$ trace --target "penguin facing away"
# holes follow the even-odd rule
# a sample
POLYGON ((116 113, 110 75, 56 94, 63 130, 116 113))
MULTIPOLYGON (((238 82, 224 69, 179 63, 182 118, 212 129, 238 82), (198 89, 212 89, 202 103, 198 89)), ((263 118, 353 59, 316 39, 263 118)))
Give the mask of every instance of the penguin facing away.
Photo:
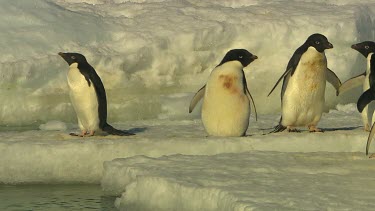
POLYGON ((191 113, 198 102, 203 98, 203 103, 201 112, 201 116, 203 124, 207 133, 212 136, 244 136, 249 125, 249 120, 251 111, 250 102, 251 102, 254 108, 256 119, 257 119, 255 104, 253 99, 248 89, 246 80, 243 68, 247 66, 258 57, 243 49, 233 49, 228 51, 220 63, 212 71, 207 82, 195 95, 192 99, 189 108, 189 113, 191 113))
MULTIPOLYGON (((371 101, 375 100, 375 55, 372 51, 368 57, 368 59, 370 68, 368 76, 369 85, 369 89, 364 92, 359 98, 357 103, 357 107, 358 111, 362 113, 363 111, 371 101)), ((368 155, 369 148, 372 140, 375 133, 375 128, 373 123, 368 138, 366 146, 366 155, 368 155)))
POLYGON ((283 78, 283 83, 281 91, 281 102, 282 114, 279 123, 271 133, 284 131, 286 129, 290 132, 299 132, 295 127, 303 126, 307 126, 310 132, 321 132, 321 129, 317 128, 317 125, 322 115, 325 101, 325 93, 326 81, 333 85, 336 90, 336 94, 338 94, 338 90, 341 85, 340 81, 336 74, 327 67, 327 61, 324 50, 333 48, 333 46, 323 34, 312 34, 294 53, 289 61, 285 72, 278 80, 268 95, 269 96, 283 78))
MULTIPOLYGON (((370 82, 371 84, 370 75, 372 70, 371 67, 371 58, 372 56, 375 52, 375 42, 370 41, 366 41, 364 42, 358 43, 351 46, 351 48, 356 50, 360 53, 366 58, 367 58, 367 68, 365 72, 361 74, 349 79, 343 83, 339 90, 340 94, 341 94, 349 90, 362 85, 363 89, 363 93, 364 92, 370 88, 370 82)), ((368 106, 369 105, 365 106, 362 112, 361 111, 362 121, 364 126, 364 130, 366 131, 370 131, 370 127, 375 121, 375 109, 372 115, 372 120, 370 124, 369 121, 368 110, 368 106)))
POLYGON ((60 52, 59 55, 67 62, 70 67, 67 76, 68 85, 70 90, 70 98, 78 119, 78 124, 82 134, 77 134, 71 133, 70 135, 85 137, 83 136, 93 136, 98 129, 113 135, 125 136, 134 135, 134 134, 125 131, 117 130, 107 123, 107 105, 106 94, 103 83, 93 67, 89 64, 84 56, 78 53, 64 53, 60 52))

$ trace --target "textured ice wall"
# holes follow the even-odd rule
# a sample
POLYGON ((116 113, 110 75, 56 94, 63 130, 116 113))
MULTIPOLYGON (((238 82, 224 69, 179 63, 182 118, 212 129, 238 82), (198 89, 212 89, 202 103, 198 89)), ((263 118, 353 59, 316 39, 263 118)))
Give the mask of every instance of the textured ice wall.
MULTIPOLYGON (((336 48, 327 51, 328 65, 343 80, 365 69, 365 59, 349 48, 351 44, 365 40, 375 40, 374 23, 375 3, 359 1, 280 1, 232 1, 164 0, 145 1, 141 0, 45 0, 25 1, 19 0, 9 1, 1 0, 0 7, 0 125, 38 124, 50 120, 57 119, 67 122, 75 122, 75 116, 69 101, 65 76, 68 65, 56 54, 60 51, 74 51, 83 53, 101 76, 108 93, 109 113, 109 121, 119 121, 139 119, 166 118, 178 119, 198 117, 198 110, 192 115, 187 115, 187 107, 191 97, 205 82, 212 68, 216 66, 228 50, 234 48, 246 48, 260 58, 245 69, 250 89, 253 94, 260 113, 278 113, 280 105, 279 98, 279 89, 271 96, 267 98, 267 93, 284 70, 288 61, 295 49, 301 45, 310 34, 318 32, 326 35, 336 48)), ((358 94, 358 90, 345 95, 341 99, 334 97, 333 89, 329 87, 327 91, 327 106, 332 106, 339 101, 344 102, 354 101, 358 94)))

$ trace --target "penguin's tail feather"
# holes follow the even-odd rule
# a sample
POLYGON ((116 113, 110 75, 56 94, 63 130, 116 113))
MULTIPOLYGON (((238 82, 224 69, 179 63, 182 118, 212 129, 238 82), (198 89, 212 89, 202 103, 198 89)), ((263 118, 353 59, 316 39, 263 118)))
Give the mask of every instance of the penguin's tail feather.
POLYGON ((286 127, 281 124, 282 120, 282 116, 279 121, 279 124, 275 126, 273 131, 272 131, 267 134, 281 132, 285 130, 286 129, 288 128, 286 127))
POLYGON ((273 131, 269 132, 269 134, 272 133, 276 133, 284 131, 287 127, 284 126, 280 124, 276 125, 278 126, 275 126, 273 131))
POLYGON ((108 133, 108 134, 120 136, 129 136, 134 135, 136 134, 125 131, 116 129, 112 126, 107 123, 108 124, 105 124, 102 128, 102 130, 108 133))

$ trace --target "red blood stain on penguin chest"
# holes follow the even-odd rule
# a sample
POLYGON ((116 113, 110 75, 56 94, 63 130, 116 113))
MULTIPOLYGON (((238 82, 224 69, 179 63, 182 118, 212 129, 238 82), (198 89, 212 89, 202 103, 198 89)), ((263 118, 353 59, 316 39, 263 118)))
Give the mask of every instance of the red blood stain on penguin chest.
POLYGON ((237 84, 238 78, 237 76, 229 75, 219 75, 219 79, 224 89, 229 91, 233 94, 238 93, 239 91, 237 87, 235 85, 236 82, 237 84))
POLYGON ((322 67, 321 62, 320 60, 316 61, 315 60, 307 62, 301 64, 304 65, 304 69, 303 80, 305 86, 307 85, 309 91, 313 91, 317 90, 318 86, 318 84, 322 83, 322 80, 325 80, 323 76, 325 73, 325 68, 322 67))
POLYGON ((310 89, 308 90, 312 91, 315 91, 317 88, 318 84, 316 83, 312 83, 312 85, 311 83, 309 87, 310 89))

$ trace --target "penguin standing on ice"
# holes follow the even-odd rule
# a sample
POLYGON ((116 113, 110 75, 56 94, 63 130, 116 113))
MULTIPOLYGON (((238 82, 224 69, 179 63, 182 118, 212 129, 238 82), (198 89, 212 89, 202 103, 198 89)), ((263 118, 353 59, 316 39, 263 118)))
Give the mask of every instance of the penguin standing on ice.
POLYGON ((333 48, 333 46, 323 34, 312 34, 305 42, 305 43, 296 50, 290 60, 284 73, 276 83, 268 95, 270 95, 283 78, 283 83, 281 93, 282 113, 281 118, 279 123, 272 132, 280 132, 286 129, 290 132, 299 132, 295 127, 303 126, 307 126, 310 132, 321 132, 321 129, 317 128, 317 125, 322 115, 325 101, 325 94, 326 80, 334 86, 338 90, 341 84, 339 78, 331 70, 327 68, 327 61, 324 50, 333 48))
POLYGON ((67 75, 68 83, 70 90, 70 95, 71 101, 77 115, 79 128, 81 129, 81 134, 77 134, 71 133, 71 135, 80 136, 93 136, 98 129, 99 129, 113 135, 128 136, 134 134, 119 130, 116 129, 107 123, 107 106, 106 93, 102 82, 95 70, 87 61, 83 55, 78 53, 64 53, 60 52, 59 54, 68 64, 70 68, 67 75))
POLYGON ((218 66, 215 67, 212 71, 205 86, 202 87, 195 95, 191 101, 189 108, 189 112, 190 114, 200 99, 203 98, 203 102, 201 114, 203 124, 208 134, 214 136, 245 136, 249 124, 250 110, 250 100, 252 103, 256 114, 256 108, 252 97, 247 87, 247 83, 243 69, 258 57, 243 49, 233 49, 228 52, 218 66))
MULTIPOLYGON (((371 53, 369 50, 371 49, 370 45, 374 44, 373 42, 369 42, 362 47, 358 47, 362 45, 358 44, 353 46, 359 48, 363 49, 359 52, 363 54, 367 52, 369 52, 367 57, 368 59, 368 67, 366 77, 366 82, 364 83, 368 83, 369 89, 368 89, 362 94, 358 100, 357 105, 357 107, 358 111, 362 113, 371 101, 375 100, 375 52, 373 48, 371 53), (362 50, 366 48, 366 52, 362 50)), ((373 123, 368 138, 366 146, 366 155, 368 155, 369 148, 372 140, 375 133, 375 128, 373 123)))
MULTIPOLYGON (((362 85, 363 89, 363 93, 364 92, 370 88, 370 82, 371 82, 370 78, 369 78, 372 71, 371 62, 371 58, 372 56, 375 52, 375 43, 370 41, 367 41, 352 45, 351 47, 361 53, 363 56, 367 58, 367 68, 365 72, 359 75, 349 79, 343 83, 339 90, 340 94, 341 94, 346 91, 359 86, 362 85)), ((363 123, 365 132, 366 131, 370 131, 370 127, 375 121, 375 110, 372 116, 372 124, 369 123, 368 108, 367 104, 361 113, 363 123)))

